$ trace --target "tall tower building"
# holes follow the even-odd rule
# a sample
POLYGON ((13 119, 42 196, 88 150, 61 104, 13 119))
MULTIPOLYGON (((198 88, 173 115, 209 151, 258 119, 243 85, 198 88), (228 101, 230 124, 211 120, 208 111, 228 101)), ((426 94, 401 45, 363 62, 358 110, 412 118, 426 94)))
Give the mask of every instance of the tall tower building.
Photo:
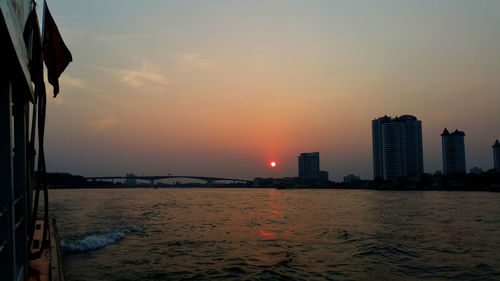
POLYGON ((496 172, 500 172, 500 143, 497 139, 496 141, 492 147, 494 147, 493 148, 494 168, 496 172))
POLYGON ((415 117, 410 115, 404 115, 400 117, 392 118, 387 116, 381 117, 372 121, 373 160, 374 164, 374 178, 379 177, 388 180, 397 179, 398 177, 405 176, 416 179, 423 174, 422 122, 415 117))
POLYGON ((313 178, 319 176, 320 169, 319 162, 319 152, 313 152, 311 153, 301 153, 299 157, 298 158, 298 170, 299 178, 313 178))
POLYGON ((299 178, 303 180, 324 181, 328 181, 328 172, 324 171, 320 171, 319 152, 314 152, 310 153, 301 153, 298 159, 298 170, 299 178))
POLYGON ((445 128, 442 134, 442 148, 443 168, 443 172, 445 175, 448 174, 466 173, 465 154, 465 148, 464 141, 465 133, 461 131, 455 130, 452 134, 445 128))
POLYGON ((422 122, 415 117, 410 115, 404 115, 399 117, 399 121, 404 123, 406 134, 406 146, 407 176, 411 178, 413 177, 418 178, 424 174, 423 165, 423 153, 422 130, 422 122))

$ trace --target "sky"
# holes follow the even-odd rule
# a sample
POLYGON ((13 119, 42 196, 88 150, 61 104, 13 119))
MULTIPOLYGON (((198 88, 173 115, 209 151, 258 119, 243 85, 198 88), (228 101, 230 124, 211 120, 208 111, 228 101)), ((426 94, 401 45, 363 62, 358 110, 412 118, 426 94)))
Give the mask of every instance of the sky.
POLYGON ((383 116, 415 115, 423 124, 424 170, 431 173, 442 168, 440 135, 444 128, 465 131, 467 171, 474 166, 487 170, 493 167, 492 145, 500 136, 500 1, 439 0, 408 1, 402 0, 350 1, 209 1, 50 0, 47 4, 74 59, 60 79, 61 92, 57 98, 48 100, 46 139, 47 170, 89 176, 106 176, 133 173, 140 175, 192 175, 241 178, 297 176, 297 156, 303 152, 320 152, 321 169, 329 172, 330 180, 341 181, 344 176, 351 173, 366 179, 373 178, 371 120, 383 116), (268 167, 271 160, 279 162, 277 168, 268 167))

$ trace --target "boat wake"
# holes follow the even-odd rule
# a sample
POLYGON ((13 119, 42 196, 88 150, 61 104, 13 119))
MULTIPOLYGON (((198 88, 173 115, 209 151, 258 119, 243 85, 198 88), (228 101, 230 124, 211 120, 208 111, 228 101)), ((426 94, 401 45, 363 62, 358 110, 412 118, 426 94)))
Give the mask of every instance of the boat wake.
POLYGON ((77 237, 70 237, 62 239, 60 243, 63 253, 79 253, 97 249, 104 247, 108 245, 113 244, 125 238, 127 234, 131 233, 140 232, 147 228, 143 225, 141 226, 133 226, 125 228, 115 229, 103 231, 91 231, 77 237))

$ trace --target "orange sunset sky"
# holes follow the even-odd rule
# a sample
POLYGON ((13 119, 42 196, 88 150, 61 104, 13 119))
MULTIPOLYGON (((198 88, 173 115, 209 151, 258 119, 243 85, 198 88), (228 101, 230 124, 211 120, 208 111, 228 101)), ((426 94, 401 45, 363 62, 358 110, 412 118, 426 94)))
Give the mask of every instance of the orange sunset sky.
POLYGON ((46 137, 47 170, 91 176, 120 175, 131 172, 140 175, 195 175, 246 178, 297 176, 297 155, 303 152, 320 151, 321 169, 330 172, 330 180, 338 180, 351 172, 368 180, 373 176, 372 159, 371 120, 386 114, 391 116, 411 114, 423 121, 424 171, 442 170, 440 134, 445 127, 465 131, 467 171, 475 165, 485 170, 493 167, 491 146, 500 134, 500 1, 398 1, 207 1, 49 0, 48 5, 74 58, 61 78, 61 93, 56 99, 49 98, 46 137), (272 170, 267 163, 277 159, 279 166, 272 170))

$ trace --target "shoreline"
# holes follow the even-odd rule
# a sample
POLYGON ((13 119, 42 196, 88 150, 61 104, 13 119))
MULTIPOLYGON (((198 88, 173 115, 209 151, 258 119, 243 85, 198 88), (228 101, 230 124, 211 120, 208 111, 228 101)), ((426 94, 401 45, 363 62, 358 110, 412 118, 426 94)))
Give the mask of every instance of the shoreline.
POLYGON ((132 187, 128 186, 83 186, 71 187, 68 186, 64 187, 51 187, 50 190, 65 189, 266 189, 289 190, 298 190, 309 189, 313 190, 326 189, 349 190, 365 190, 388 191, 468 191, 475 192, 473 191, 490 192, 500 192, 500 187, 474 187, 470 186, 462 187, 433 187, 417 188, 395 187, 271 187, 251 187, 247 186, 243 187, 239 186, 209 186, 211 187, 203 186, 172 186, 164 187, 160 186, 156 187, 146 186, 136 186, 132 187))

